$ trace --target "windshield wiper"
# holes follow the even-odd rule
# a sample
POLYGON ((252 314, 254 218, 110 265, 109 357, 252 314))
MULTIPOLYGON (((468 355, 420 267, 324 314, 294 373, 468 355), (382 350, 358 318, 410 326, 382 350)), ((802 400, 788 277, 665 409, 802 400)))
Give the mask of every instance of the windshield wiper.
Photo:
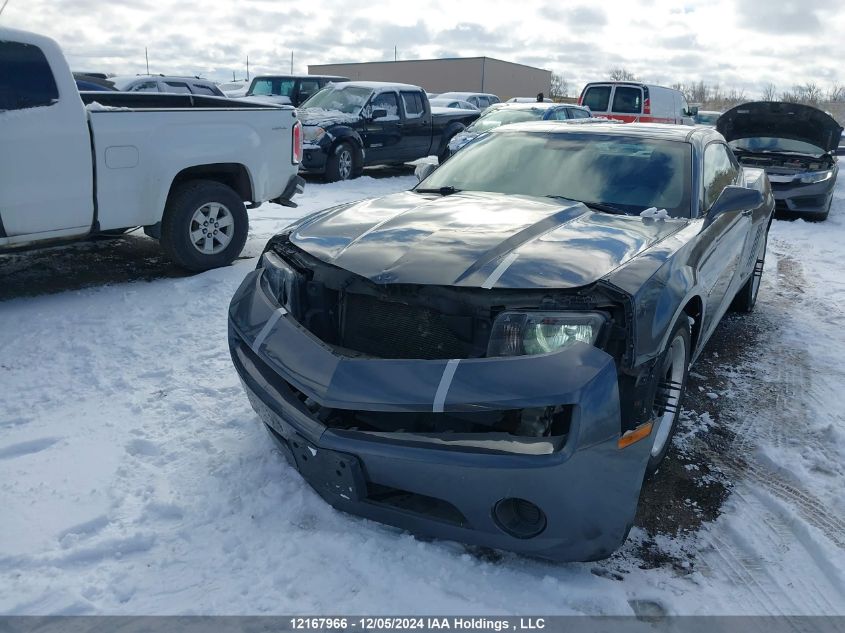
POLYGON ((627 212, 622 208, 604 203, 583 201, 557 195, 548 195, 545 197, 575 202, 579 202, 591 209, 614 214, 620 214, 627 215, 627 212))
POLYGON ((446 196, 457 193, 461 192, 463 190, 450 186, 444 186, 437 188, 418 188, 413 191, 420 193, 436 193, 442 196, 446 196))

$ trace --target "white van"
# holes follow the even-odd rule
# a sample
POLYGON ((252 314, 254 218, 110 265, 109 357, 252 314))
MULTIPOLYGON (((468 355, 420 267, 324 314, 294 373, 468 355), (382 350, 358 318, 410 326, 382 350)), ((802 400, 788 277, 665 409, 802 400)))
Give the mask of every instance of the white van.
POLYGON ((693 125, 697 108, 689 106, 682 92, 678 90, 664 87, 636 82, 624 82, 609 81, 587 83, 579 98, 578 104, 589 107, 595 117, 604 116, 626 122, 649 122, 693 125))

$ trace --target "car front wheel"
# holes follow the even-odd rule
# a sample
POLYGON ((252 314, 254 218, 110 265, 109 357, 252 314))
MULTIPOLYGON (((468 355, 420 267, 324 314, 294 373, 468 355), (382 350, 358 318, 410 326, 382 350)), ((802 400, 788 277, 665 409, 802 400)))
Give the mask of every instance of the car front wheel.
POLYGON ((689 321, 686 315, 682 315, 673 329, 666 349, 661 357, 655 377, 656 385, 653 409, 653 425, 652 432, 653 442, 646 471, 647 476, 654 474, 667 454, 679 417, 686 384, 691 353, 691 339, 689 321))
POLYGON ((348 180, 359 175, 356 165, 356 153, 353 147, 349 143, 341 142, 333 150, 327 161, 325 176, 326 180, 331 182, 348 180))

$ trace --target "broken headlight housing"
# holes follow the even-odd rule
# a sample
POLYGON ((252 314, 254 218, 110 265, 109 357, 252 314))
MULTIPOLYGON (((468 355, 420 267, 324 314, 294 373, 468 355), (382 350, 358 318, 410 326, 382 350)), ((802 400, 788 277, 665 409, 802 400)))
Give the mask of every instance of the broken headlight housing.
POLYGON ((556 351, 579 342, 594 345, 606 320, 602 314, 595 312, 560 312, 509 311, 499 314, 493 325, 487 351, 487 357, 543 354, 556 351))
POLYGON ((281 306, 291 310, 291 302, 294 295, 294 289, 297 277, 296 271, 277 255, 271 251, 266 251, 261 257, 258 267, 262 270, 260 283, 263 290, 281 306))

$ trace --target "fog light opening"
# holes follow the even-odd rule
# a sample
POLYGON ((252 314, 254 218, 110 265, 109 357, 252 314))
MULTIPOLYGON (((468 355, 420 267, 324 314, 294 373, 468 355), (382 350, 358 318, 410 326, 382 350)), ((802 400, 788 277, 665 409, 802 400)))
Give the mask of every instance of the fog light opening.
POLYGON ((546 528, 546 517, 542 510, 532 502, 518 498, 507 498, 497 502, 493 509, 493 516, 499 528, 515 538, 526 539, 532 538, 540 534, 546 528))

